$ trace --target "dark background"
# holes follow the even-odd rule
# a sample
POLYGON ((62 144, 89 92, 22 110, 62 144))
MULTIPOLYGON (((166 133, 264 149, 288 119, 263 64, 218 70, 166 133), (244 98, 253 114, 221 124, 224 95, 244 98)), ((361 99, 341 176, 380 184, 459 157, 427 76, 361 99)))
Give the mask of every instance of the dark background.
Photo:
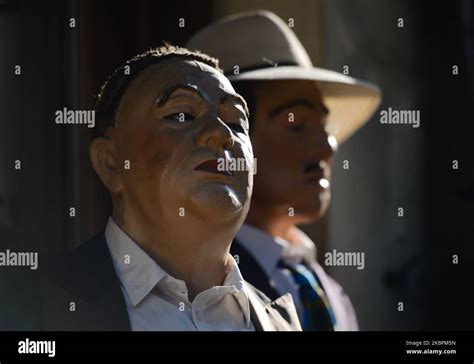
POLYGON ((318 244, 319 259, 329 250, 366 252, 365 270, 359 271, 352 267, 326 267, 343 286, 352 299, 363 330, 474 330, 474 231, 473 224, 474 190, 473 113, 474 79, 474 1, 432 1, 305 0, 143 1, 0 1, 0 246, 4 249, 36 251, 46 255, 76 246, 104 228, 110 206, 107 194, 93 173, 88 160, 88 144, 92 131, 85 126, 57 126, 54 121, 54 112, 59 109, 92 109, 100 86, 107 76, 126 59, 165 40, 181 45, 197 30, 221 16, 244 10, 263 8, 274 11, 285 20, 293 17, 296 31, 312 58, 314 64, 341 72, 344 65, 350 66, 350 75, 378 83, 385 94, 381 109, 421 110, 421 126, 417 130, 408 125, 390 126, 379 124, 378 112, 370 122, 340 148, 334 162, 333 200, 327 217, 321 223, 304 228, 318 244), (21 160, 22 170, 14 170, 14 160, 21 160), (397 207, 404 207, 405 217, 397 217, 397 207), (14 65, 21 65, 21 76, 14 75, 14 65), (69 217, 69 207, 76 207, 76 218, 69 217), (350 160, 350 170, 342 169, 343 160, 350 160), (397 18, 404 18, 404 28, 397 28, 397 18), (452 75, 452 65, 459 65, 459 75, 452 75), (452 170, 452 160, 459 160, 459 170, 452 170), (459 255, 459 264, 452 264, 453 254, 459 255), (185 19, 185 28, 178 27, 180 17, 185 19), (397 311, 399 301, 404 303, 404 312, 397 311), (72 16, 76 22, 75 29, 68 26, 72 16))

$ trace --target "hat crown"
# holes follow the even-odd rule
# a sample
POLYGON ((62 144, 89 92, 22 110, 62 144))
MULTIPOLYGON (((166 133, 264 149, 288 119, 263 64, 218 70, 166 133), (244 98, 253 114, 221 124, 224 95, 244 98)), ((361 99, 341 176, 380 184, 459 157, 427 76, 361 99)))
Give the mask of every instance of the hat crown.
POLYGON ((260 10, 242 13, 226 17, 204 28, 198 32, 187 42, 186 47, 190 49, 196 49, 215 57, 219 59, 220 66, 226 74, 234 73, 235 66, 239 66, 239 71, 286 65, 296 65, 308 68, 312 67, 311 60, 303 46, 294 33, 281 18, 269 11, 260 10))

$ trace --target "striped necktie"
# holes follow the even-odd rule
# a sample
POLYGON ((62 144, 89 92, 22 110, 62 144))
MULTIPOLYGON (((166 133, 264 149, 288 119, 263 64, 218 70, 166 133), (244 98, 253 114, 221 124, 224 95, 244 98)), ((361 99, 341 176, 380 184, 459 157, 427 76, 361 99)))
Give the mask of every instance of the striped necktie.
POLYGON ((336 324, 336 320, 325 293, 315 275, 302 263, 290 265, 280 261, 279 266, 289 270, 298 286, 298 291, 303 309, 302 326, 304 331, 333 331, 336 324))

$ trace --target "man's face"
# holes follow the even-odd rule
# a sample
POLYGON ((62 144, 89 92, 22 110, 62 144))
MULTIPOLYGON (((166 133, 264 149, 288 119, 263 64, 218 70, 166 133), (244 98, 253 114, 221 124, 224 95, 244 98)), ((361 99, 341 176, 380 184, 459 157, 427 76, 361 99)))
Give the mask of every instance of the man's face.
POLYGON ((219 221, 243 219, 247 213, 252 187, 252 171, 225 172, 217 170, 217 159, 222 158, 245 158, 249 165, 253 166, 253 155, 248 133, 248 124, 244 104, 226 78, 211 67, 198 61, 170 59, 148 67, 133 81, 122 98, 116 116, 116 127, 109 129, 116 144, 118 161, 130 163, 130 169, 121 168, 121 187, 117 193, 131 213, 137 213, 151 224, 168 222, 190 214, 201 219, 213 219, 219 221))
POLYGON ((267 209, 268 213, 283 217, 294 211, 294 223, 310 223, 320 218, 327 208, 330 198, 330 163, 336 143, 325 131, 325 122, 328 111, 322 101, 321 96, 314 82, 306 81, 270 81, 254 85, 256 108, 251 138, 258 164, 258 172, 255 177, 255 184, 252 204, 258 204, 262 211, 267 209))

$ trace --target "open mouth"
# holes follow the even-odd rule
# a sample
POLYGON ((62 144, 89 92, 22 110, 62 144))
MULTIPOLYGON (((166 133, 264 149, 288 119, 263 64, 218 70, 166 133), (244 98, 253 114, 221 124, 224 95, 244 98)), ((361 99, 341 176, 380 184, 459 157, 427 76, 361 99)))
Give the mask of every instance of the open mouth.
POLYGON ((228 171, 219 167, 219 164, 217 160, 213 159, 214 160, 208 160, 202 163, 193 169, 196 170, 211 173, 220 174, 228 176, 234 176, 234 174, 232 171, 228 171))

